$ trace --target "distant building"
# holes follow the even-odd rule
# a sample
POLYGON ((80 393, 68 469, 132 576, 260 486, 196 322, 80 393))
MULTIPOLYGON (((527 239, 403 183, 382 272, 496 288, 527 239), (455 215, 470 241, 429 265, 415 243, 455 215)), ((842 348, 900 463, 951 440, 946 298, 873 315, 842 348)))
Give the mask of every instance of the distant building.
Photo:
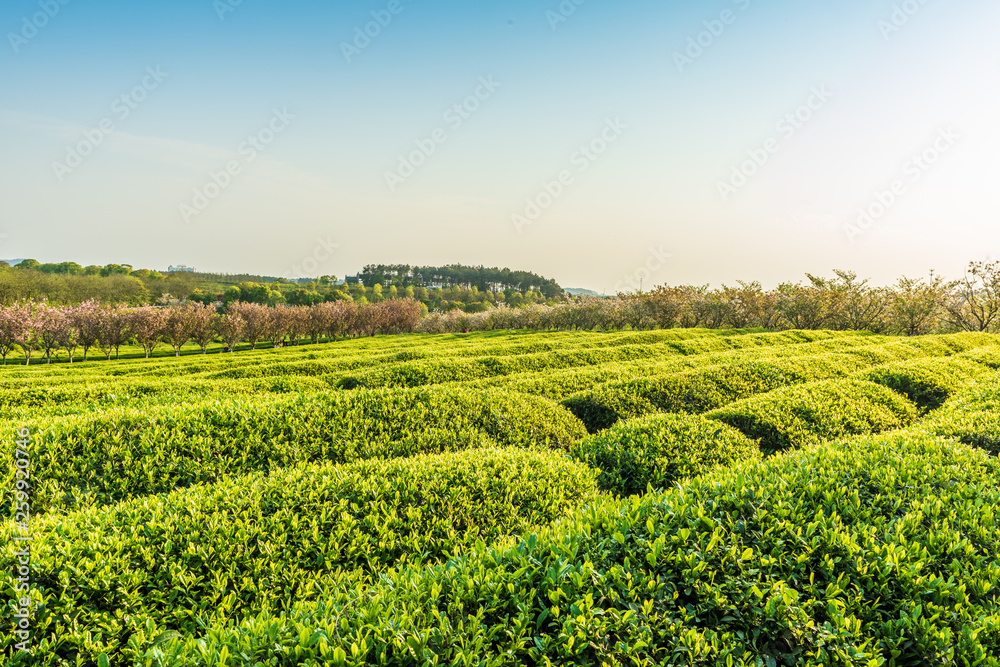
POLYGON ((180 265, 176 266, 168 266, 167 273, 185 272, 192 273, 196 272, 195 268, 184 265, 180 265))

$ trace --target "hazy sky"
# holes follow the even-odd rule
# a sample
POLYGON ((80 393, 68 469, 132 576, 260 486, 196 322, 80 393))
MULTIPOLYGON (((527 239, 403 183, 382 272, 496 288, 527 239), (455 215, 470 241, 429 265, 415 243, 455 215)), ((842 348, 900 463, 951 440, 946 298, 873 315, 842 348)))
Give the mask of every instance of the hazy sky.
POLYGON ((184 263, 205 270, 293 276, 354 273, 368 262, 486 264, 536 271, 565 285, 609 291, 642 277, 644 285, 759 280, 766 285, 845 267, 881 283, 934 269, 955 276, 967 261, 1000 255, 996 180, 1000 175, 1000 39, 1000 4, 993 0, 718 0, 697 3, 595 0, 475 2, 412 0, 329 2, 305 0, 174 0, 160 3, 89 0, 6 0, 0 9, 2 92, 0 112, 0 257, 161 268, 184 263))

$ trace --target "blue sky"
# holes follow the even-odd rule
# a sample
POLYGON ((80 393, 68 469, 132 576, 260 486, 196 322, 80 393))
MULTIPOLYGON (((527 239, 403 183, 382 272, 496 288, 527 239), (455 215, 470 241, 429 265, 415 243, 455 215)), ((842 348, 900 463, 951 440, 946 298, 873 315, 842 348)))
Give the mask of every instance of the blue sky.
POLYGON ((985 0, 819 1, 608 2, 604 0, 484 3, 407 0, 344 3, 186 0, 154 4, 76 0, 10 0, 0 10, 3 96, 0 100, 0 256, 89 263, 126 262, 155 269, 182 262, 206 270, 287 275, 345 274, 368 262, 473 263, 535 270, 568 285, 610 291, 639 274, 649 283, 731 283, 738 279, 777 282, 846 267, 881 282, 934 269, 954 276, 967 261, 999 255, 996 196, 1000 101, 996 85, 1000 48, 992 33, 1000 18, 1000 5, 985 0))

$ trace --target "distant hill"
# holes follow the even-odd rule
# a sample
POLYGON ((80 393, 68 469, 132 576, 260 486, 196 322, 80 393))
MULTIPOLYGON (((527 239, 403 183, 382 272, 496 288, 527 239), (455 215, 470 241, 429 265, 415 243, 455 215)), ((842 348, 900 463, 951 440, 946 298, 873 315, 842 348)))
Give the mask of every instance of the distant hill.
POLYGON ((0 260, 0 262, 6 262, 9 266, 14 266, 25 260, 18 258, 20 259, 14 259, 0 260))
POLYGON ((574 296, 593 296, 597 297, 602 296, 606 296, 593 291, 588 289, 580 288, 565 288, 564 290, 565 292, 574 296))

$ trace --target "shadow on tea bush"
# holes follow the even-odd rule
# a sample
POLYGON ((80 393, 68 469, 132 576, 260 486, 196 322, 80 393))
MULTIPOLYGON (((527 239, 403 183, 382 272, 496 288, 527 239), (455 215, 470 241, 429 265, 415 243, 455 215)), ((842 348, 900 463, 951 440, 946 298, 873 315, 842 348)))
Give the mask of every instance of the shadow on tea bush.
POLYGON ((912 423, 918 416, 917 407, 903 396, 886 387, 874 383, 856 380, 824 380, 803 385, 783 388, 769 393, 734 403, 704 415, 736 428, 749 438, 759 440, 762 451, 767 454, 843 436, 869 434, 903 427, 912 423))

